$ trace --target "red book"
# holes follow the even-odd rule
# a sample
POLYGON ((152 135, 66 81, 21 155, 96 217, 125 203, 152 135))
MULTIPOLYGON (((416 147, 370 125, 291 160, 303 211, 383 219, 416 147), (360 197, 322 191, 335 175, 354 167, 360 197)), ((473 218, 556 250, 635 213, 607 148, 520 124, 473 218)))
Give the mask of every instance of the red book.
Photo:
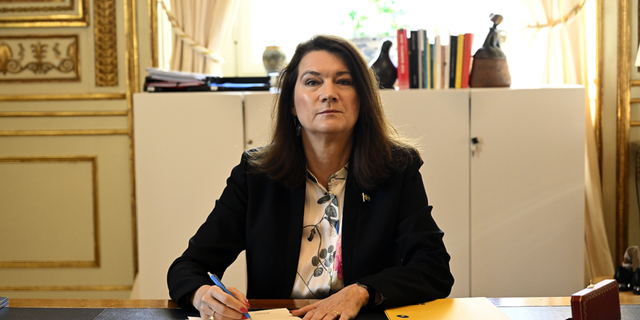
POLYGON ((407 29, 398 29, 397 32, 398 61, 397 72, 398 82, 398 86, 400 90, 409 89, 409 63, 408 58, 407 29))
POLYGON ((463 50, 462 73, 461 84, 461 88, 469 88, 469 80, 471 60, 471 52, 474 34, 470 33, 465 33, 464 36, 463 50))

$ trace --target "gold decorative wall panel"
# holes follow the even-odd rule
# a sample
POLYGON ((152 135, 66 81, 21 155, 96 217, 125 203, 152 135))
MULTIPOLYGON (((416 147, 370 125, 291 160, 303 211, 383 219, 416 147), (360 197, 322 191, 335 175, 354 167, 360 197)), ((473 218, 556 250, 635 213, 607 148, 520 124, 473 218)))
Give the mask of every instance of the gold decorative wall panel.
POLYGON ((100 87, 109 86, 118 86, 117 59, 116 8, 115 0, 94 0, 94 9, 95 61, 96 86, 100 87))
POLYGON ((78 136, 111 135, 129 135, 129 131, 125 129, 106 129, 104 130, 0 130, 0 137, 32 136, 78 136))
POLYGON ((79 45, 77 35, 32 35, 18 36, 6 35, 0 37, 0 82, 45 82, 80 81, 79 66, 80 62, 78 49, 79 45))
MULTIPOLYGON (((88 267, 94 259, 88 256, 88 250, 95 241, 86 231, 94 231, 86 219, 83 223, 81 240, 83 252, 73 250, 55 255, 55 259, 45 260, 43 255, 36 251, 38 242, 45 241, 40 238, 31 237, 21 245, 36 248, 27 252, 31 267, 16 265, 19 260, 2 257, 1 262, 14 262, 12 267, 0 267, 0 296, 43 298, 84 297, 128 299, 133 277, 132 266, 132 239, 130 235, 131 219, 129 196, 130 192, 128 168, 129 158, 128 145, 129 135, 41 135, 37 136, 0 136, 0 158, 39 158, 58 157, 71 158, 96 157, 96 177, 97 189, 90 186, 91 179, 88 161, 68 162, 37 162, 33 165, 43 170, 41 174, 32 174, 30 179, 38 177, 43 185, 66 184, 55 197, 48 196, 46 192, 14 191, 15 198, 25 199, 32 198, 38 201, 56 202, 34 214, 35 218, 51 216, 54 211, 56 216, 68 218, 58 220, 60 226, 53 232, 71 232, 68 214, 69 202, 85 201, 82 205, 82 215, 72 214, 84 219, 93 215, 86 203, 95 190, 97 197, 99 232, 99 267, 88 267), (46 267, 32 262, 83 262, 84 267, 46 267), (76 177, 58 179, 66 164, 76 166, 71 171, 76 177), (48 164, 51 170, 44 170, 48 164), (82 187, 74 187, 81 183, 82 187)), ((29 177, 29 172, 10 179, 13 185, 20 184, 22 178, 29 177)), ((29 210, 29 203, 21 200, 18 210, 29 210)), ((0 217, 6 218, 3 211, 5 202, 0 198, 0 217)), ((25 219, 19 216, 11 219, 11 226, 25 219)), ((0 185, 4 184, 4 169, 0 174, 0 185)), ((21 163, 16 166, 32 165, 28 163, 21 163)), ((0 167, 9 164, 0 162, 0 167)), ((69 117, 55 117, 63 120, 69 117)), ((77 210, 75 204, 72 209, 77 210)))
POLYGON ((100 267, 97 160, 96 156, 72 156, 70 157, 5 157, 0 159, 0 194, 1 212, 4 220, 12 221, 12 227, 4 229, 0 236, 0 241, 7 250, 0 250, 0 268, 57 268, 100 267))
POLYGON ((4 94, 0 95, 0 102, 23 101, 61 101, 65 100, 70 101, 95 100, 122 100, 126 99, 126 93, 85 93, 81 94, 32 94, 18 95, 4 94))
POLYGON ((630 93, 631 55, 630 5, 630 0, 622 0, 618 2, 617 23, 617 32, 618 36, 617 47, 617 112, 616 155, 616 239, 615 249, 616 248, 614 264, 620 264, 628 243, 628 234, 629 184, 628 178, 630 161, 629 157, 630 117, 630 93))
POLYGON ((0 27, 72 27, 85 26, 89 24, 87 6, 87 0, 40 0, 36 1, 24 0, 0 0, 0 27))
MULTIPOLYGON (((72 235, 83 239, 72 244, 80 247, 57 253, 39 251, 37 243, 47 241, 40 238, 25 240, 20 245, 28 248, 20 252, 0 252, 0 296, 39 298, 97 298, 128 299, 137 268, 135 194, 134 168, 132 94, 140 89, 140 72, 148 64, 138 65, 138 55, 142 52, 144 62, 149 61, 146 21, 148 0, 0 0, 0 44, 6 44, 0 51, 0 159, 20 159, 86 155, 95 156, 96 188, 89 186, 90 161, 0 162, 0 187, 21 185, 24 179, 36 180, 38 176, 44 187, 64 183, 60 173, 68 169, 74 174, 69 187, 53 188, 52 193, 13 190, 12 206, 21 211, 27 211, 39 224, 53 214, 66 218, 58 220, 55 241, 61 242, 71 230, 67 223, 79 223, 64 213, 68 210, 81 210, 83 214, 69 214, 82 220, 81 235, 72 235), (51 66, 45 74, 34 55, 35 49, 47 54, 40 60, 57 67, 70 51, 76 50, 69 58, 73 63, 72 71, 65 73, 51 66), (92 228, 87 217, 94 216, 86 203, 70 208, 69 202, 86 201, 95 193, 96 199, 100 200, 97 207, 99 227, 92 228), (31 206, 43 199, 52 204, 36 213, 31 206), (21 174, 5 180, 9 166, 20 167, 21 174), (99 238, 100 252, 97 260, 91 250, 99 238), (42 171, 39 175, 24 171, 31 165, 42 171), (138 50, 138 35, 143 35, 142 50, 138 50), (20 66, 21 72, 10 73, 9 68, 20 66), (32 69, 21 68, 34 61, 32 69), (138 30, 139 16, 144 25, 138 30), (75 183, 82 183, 85 187, 75 188, 75 183), (144 10, 137 15, 136 8, 144 10), (64 267, 51 267, 54 263, 64 267), (24 199, 33 199, 34 204, 24 199)), ((18 240, 21 234, 5 235, 1 229, 0 242, 18 240)), ((7 225, 25 222, 21 215, 12 215, 7 225)), ((0 197, 0 217, 4 220, 5 200, 0 197)))

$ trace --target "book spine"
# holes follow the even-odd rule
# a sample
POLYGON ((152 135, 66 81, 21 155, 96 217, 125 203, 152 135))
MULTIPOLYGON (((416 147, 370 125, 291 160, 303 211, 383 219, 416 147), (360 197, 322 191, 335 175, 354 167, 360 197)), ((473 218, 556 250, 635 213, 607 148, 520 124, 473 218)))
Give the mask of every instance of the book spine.
POLYGON ((465 33, 464 38, 463 62, 462 69, 462 79, 461 88, 469 88, 469 79, 471 63, 471 53, 473 41, 474 34, 470 33, 465 33))
POLYGON ((424 44, 423 29, 419 29, 417 33, 417 38, 418 46, 417 44, 418 58, 418 88, 423 88, 425 87, 424 82, 424 61, 423 57, 425 53, 424 50, 424 44))
POLYGON ((428 77, 429 73, 428 58, 429 54, 428 53, 428 42, 427 31, 423 29, 421 34, 422 40, 423 38, 422 44, 422 48, 423 54, 421 57, 422 61, 423 75, 422 73, 423 79, 423 87, 421 88, 428 88, 428 77))
POLYGON ((440 89, 444 89, 444 72, 445 66, 444 62, 445 52, 445 46, 442 46, 440 49, 440 55, 442 58, 442 63, 440 63, 440 89))
POLYGON ((439 35, 435 35, 435 48, 434 71, 434 84, 433 88, 438 89, 442 88, 442 49, 440 37, 439 35))
POLYGON ((435 49, 435 43, 431 44, 430 45, 430 53, 431 51, 430 60, 430 71, 431 69, 430 76, 430 87, 432 90, 435 86, 435 56, 436 58, 435 49))
POLYGON ((398 85, 399 89, 403 90, 409 88, 409 75, 407 38, 406 29, 398 29, 397 33, 398 53, 398 65, 397 69, 398 85))
POLYGON ((449 68, 450 60, 450 45, 444 45, 443 47, 444 51, 443 58, 444 56, 443 69, 443 88, 448 89, 449 87, 449 82, 450 66, 449 68))
POLYGON ((411 36, 408 42, 409 46, 408 51, 409 71, 410 83, 409 81, 410 88, 419 88, 418 71, 418 57, 419 59, 418 50, 418 40, 417 31, 414 30, 409 32, 411 36))
POLYGON ((457 51, 458 36, 452 35, 450 37, 450 42, 449 46, 450 48, 449 75, 449 88, 455 88, 456 63, 457 51))
MULTIPOLYGON (((426 38, 424 46, 425 53, 426 53, 424 62, 426 65, 425 84, 425 88, 431 88, 431 77, 432 69, 430 61, 431 61, 431 53, 429 40, 427 35, 426 38)), ((426 35, 426 30, 425 33, 426 35)))
POLYGON ((461 88, 462 78, 462 64, 464 45, 464 35, 462 34, 458 36, 458 41, 456 51, 457 49, 456 58, 456 63, 455 88, 461 88))

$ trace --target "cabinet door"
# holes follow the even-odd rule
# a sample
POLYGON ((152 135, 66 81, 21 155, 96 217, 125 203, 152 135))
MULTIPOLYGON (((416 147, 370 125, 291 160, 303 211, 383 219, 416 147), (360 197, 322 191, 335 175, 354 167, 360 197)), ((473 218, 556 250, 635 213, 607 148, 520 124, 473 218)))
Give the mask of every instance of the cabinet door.
POLYGON ((244 94, 245 140, 245 147, 247 150, 266 145, 269 141, 272 124, 272 108, 276 95, 268 92, 245 92, 244 94))
POLYGON ((565 296, 584 288, 584 260, 585 114, 584 88, 575 86, 562 88, 520 89, 471 89, 471 136, 479 139, 477 151, 471 161, 471 295, 492 297, 525 296, 565 296))
POLYGON ((455 281, 450 297, 465 297, 470 295, 469 262, 469 90, 406 90, 404 91, 382 91, 382 97, 386 114, 399 132, 412 139, 417 143, 424 161, 421 172, 430 204, 433 205, 433 215, 438 225, 445 233, 444 242, 451 257, 450 265, 455 281))
MULTIPOLYGON (((135 157, 138 225, 139 271, 133 295, 138 298, 153 299, 165 299, 169 297, 166 282, 166 274, 171 263, 187 248, 188 242, 213 208, 215 201, 221 194, 232 168, 239 163, 244 146, 243 129, 242 94, 208 93, 142 93, 134 95, 135 157)), ((227 285, 246 291, 245 260, 243 254, 228 270, 223 279, 227 285)))

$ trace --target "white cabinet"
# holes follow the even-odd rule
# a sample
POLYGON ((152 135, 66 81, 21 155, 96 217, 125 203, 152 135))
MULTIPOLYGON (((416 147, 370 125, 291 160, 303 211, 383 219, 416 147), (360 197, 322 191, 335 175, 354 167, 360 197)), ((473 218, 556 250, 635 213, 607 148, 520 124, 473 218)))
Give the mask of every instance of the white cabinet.
MULTIPOLYGON (((425 162, 421 171, 436 222, 445 232, 445 244, 452 257, 451 266, 456 281, 451 296, 566 296, 583 288, 584 252, 584 91, 581 87, 556 88, 382 91, 382 97, 386 113, 398 131, 415 140, 425 162), (471 137, 479 138, 476 154, 469 153, 471 137)), ((167 298, 166 271, 171 261, 186 248, 187 241, 212 208, 214 200, 219 196, 232 167, 239 162, 241 149, 258 147, 268 140, 271 121, 272 94, 251 92, 242 94, 201 93, 136 94, 134 98, 134 117, 140 270, 138 278, 141 298, 167 298)), ((224 280, 241 289, 247 286, 243 268, 235 266, 234 272, 226 274, 224 280)))
POLYGON ((469 92, 465 90, 406 90, 404 91, 382 91, 382 97, 386 115, 399 132, 415 140, 424 161, 421 171, 429 202, 433 207, 433 216, 440 228, 445 232, 444 241, 451 258, 450 266, 455 279, 455 283, 451 294, 452 298, 469 296, 469 266, 470 262, 469 209, 469 92))
MULTIPOLYGON (((187 247, 188 241, 204 221, 225 186, 231 170, 239 161, 244 148, 242 94, 181 93, 142 93, 134 95, 134 133, 138 252, 139 270, 132 296, 147 299, 169 299, 166 278, 168 267, 187 247)), ((237 273, 225 276, 226 285, 246 288, 246 275, 236 267, 237 273)))
POLYGON ((568 296, 584 288, 585 142, 585 95, 583 87, 566 87, 515 90, 495 89, 471 90, 471 137, 477 137, 480 141, 476 155, 471 159, 471 205, 470 209, 471 231, 471 296, 568 296))

